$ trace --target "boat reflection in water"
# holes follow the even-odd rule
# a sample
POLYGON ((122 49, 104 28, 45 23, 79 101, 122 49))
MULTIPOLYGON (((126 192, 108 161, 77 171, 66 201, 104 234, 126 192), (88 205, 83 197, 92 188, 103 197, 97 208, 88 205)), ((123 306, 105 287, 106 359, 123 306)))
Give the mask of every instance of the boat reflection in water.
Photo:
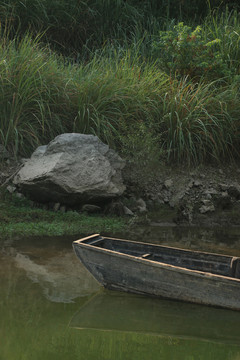
POLYGON ((240 318, 240 313, 229 310, 213 308, 199 305, 182 303, 181 302, 156 299, 133 294, 105 290, 101 290, 83 305, 71 320, 70 327, 80 329, 90 329, 106 331, 116 331, 149 334, 165 337, 169 337, 183 339, 195 339, 240 346, 240 334, 239 330, 240 318))

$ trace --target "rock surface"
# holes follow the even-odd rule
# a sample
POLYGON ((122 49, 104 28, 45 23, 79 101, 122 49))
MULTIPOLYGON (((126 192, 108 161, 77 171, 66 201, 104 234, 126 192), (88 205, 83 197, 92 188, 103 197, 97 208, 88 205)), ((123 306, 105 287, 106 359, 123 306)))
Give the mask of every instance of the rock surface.
POLYGON ((26 161, 23 166, 14 178, 14 183, 23 193, 28 195, 32 199, 39 202, 52 202, 71 205, 100 202, 104 200, 118 197, 124 192, 125 188, 122 180, 121 171, 124 166, 124 161, 107 145, 101 142, 96 136, 73 133, 58 135, 56 138, 47 145, 38 147, 29 160, 26 161))
POLYGON ((140 213, 136 198, 141 197, 147 205, 147 219, 152 223, 163 226, 167 223, 188 226, 188 225, 205 226, 240 226, 240 172, 237 164, 230 164, 224 167, 224 171, 216 166, 204 165, 198 168, 191 167, 191 168, 165 166, 161 166, 158 171, 154 176, 150 177, 151 173, 144 178, 137 173, 135 175, 133 166, 130 167, 126 166, 123 173, 127 187, 125 194, 126 201, 122 202, 134 213, 140 213))

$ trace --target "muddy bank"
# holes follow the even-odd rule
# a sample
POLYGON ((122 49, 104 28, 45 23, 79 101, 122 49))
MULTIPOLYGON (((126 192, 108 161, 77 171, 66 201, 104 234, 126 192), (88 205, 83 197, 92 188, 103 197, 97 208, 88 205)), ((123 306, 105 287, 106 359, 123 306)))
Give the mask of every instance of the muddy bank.
MULTIPOLYGON (((175 168, 166 166, 148 173, 141 177, 141 172, 139 168, 135 173, 133 168, 126 168, 125 179, 127 186, 127 196, 129 204, 133 203, 140 213, 145 214, 146 220, 153 225, 175 225, 232 226, 240 226, 240 167, 236 164, 222 167, 216 166, 204 166, 188 169, 181 167, 175 168), (139 198, 143 201, 140 208, 139 198)), ((134 210, 134 205, 130 205, 131 210, 134 210)))

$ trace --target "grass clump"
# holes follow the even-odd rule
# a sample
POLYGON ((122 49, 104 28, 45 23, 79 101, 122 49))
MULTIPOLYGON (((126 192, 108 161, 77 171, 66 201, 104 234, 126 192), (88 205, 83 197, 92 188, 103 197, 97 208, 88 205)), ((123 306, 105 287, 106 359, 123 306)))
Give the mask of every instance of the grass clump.
POLYGON ((94 133, 104 141, 112 143, 117 130, 121 127, 121 122, 133 121, 137 118, 147 119, 153 117, 158 111, 156 104, 157 96, 163 93, 167 78, 161 71, 147 66, 142 66, 132 59, 127 52, 120 57, 116 55, 107 57, 96 56, 87 65, 83 64, 77 67, 72 65, 65 66, 63 61, 40 47, 37 41, 33 41, 26 36, 23 40, 9 41, 7 45, 0 48, 0 80, 1 84, 0 103, 2 111, 0 117, 0 141, 16 154, 29 155, 36 146, 49 142, 58 134, 65 132, 94 133))
POLYGON ((234 96, 234 92, 228 91, 224 87, 219 89, 218 84, 213 82, 208 84, 200 83, 194 84, 186 78, 180 81, 173 83, 164 96, 163 100, 163 112, 158 131, 162 134, 162 146, 167 154, 169 161, 173 159, 180 163, 185 162, 197 164, 207 160, 221 161, 225 158, 230 158, 237 155, 238 143, 239 122, 237 120, 237 113, 233 113, 239 109, 238 100, 238 95, 234 96), (230 102, 233 106, 230 110, 230 102))
POLYGON ((240 57, 240 15, 238 10, 230 11, 227 7, 225 12, 221 12, 217 9, 212 15, 207 16, 203 24, 203 31, 205 35, 205 38, 214 39, 219 39, 218 44, 218 53, 223 62, 224 62, 230 71, 232 76, 239 75, 240 65, 239 59, 240 57))

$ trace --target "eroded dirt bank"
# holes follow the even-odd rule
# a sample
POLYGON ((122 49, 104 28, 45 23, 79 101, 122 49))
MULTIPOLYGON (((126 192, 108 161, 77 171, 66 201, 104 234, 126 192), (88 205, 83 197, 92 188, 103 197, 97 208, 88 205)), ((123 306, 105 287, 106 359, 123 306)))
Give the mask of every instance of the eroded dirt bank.
MULTIPOLYGON (((193 168, 175 167, 164 167, 141 178, 140 171, 135 172, 130 168, 126 169, 125 177, 127 184, 127 189, 129 200, 131 200, 131 193, 135 195, 135 199, 132 195, 132 202, 139 202, 138 197, 143 200, 149 213, 148 217, 151 222, 155 222, 159 224, 170 223, 178 225, 196 225, 213 226, 240 225, 240 166, 235 164, 234 165, 214 166, 201 166, 193 168)), ((142 202, 142 213, 144 207, 142 202)))
MULTIPOLYGON (((178 225, 217 226, 240 226, 240 165, 234 164, 235 165, 213 166, 201 166, 193 168, 163 166, 158 169, 149 169, 127 165, 123 171, 123 176, 127 189, 122 197, 101 208, 104 213, 112 212, 117 215, 133 217, 135 221, 139 221, 159 225, 170 225, 174 226, 178 225)), ((20 161, 7 160, 1 163, 0 172, 0 181, 1 187, 17 193, 17 189, 12 189, 12 181, 14 176, 21 165, 20 161)))

